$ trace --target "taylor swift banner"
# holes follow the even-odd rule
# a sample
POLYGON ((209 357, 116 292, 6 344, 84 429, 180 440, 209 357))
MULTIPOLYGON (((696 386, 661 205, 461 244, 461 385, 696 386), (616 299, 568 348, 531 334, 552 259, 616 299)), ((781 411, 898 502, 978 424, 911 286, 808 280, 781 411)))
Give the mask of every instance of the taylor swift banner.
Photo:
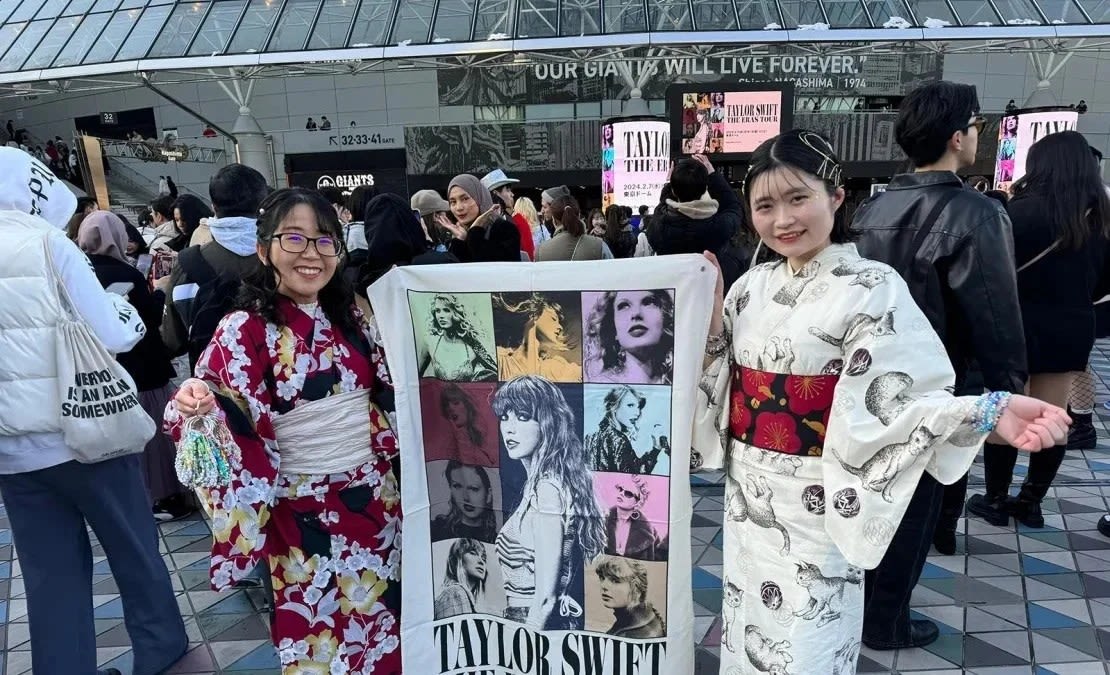
POLYGON ((708 326, 716 270, 698 255, 594 263, 567 263, 416 266, 394 269, 369 290, 395 384, 401 454, 404 525, 402 644, 404 671, 426 675, 658 675, 693 672, 689 464, 692 410, 708 326))

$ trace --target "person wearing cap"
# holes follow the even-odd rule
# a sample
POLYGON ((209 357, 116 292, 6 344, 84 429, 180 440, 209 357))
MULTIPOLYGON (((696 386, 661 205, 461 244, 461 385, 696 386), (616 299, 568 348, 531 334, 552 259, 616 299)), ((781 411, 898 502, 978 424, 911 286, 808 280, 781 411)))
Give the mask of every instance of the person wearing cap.
POLYGON ((38 675, 121 675, 117 669, 98 670, 92 594, 93 555, 86 525, 91 526, 106 555, 122 598, 125 625, 133 647, 133 674, 154 675, 171 667, 187 651, 188 639, 165 563, 158 552, 158 536, 143 478, 140 454, 117 455, 99 462, 82 463, 64 441, 55 348, 65 321, 83 322, 110 353, 129 352, 147 333, 141 315, 121 296, 109 293, 101 286, 86 255, 67 238, 63 229, 76 208, 76 197, 45 165, 18 149, 0 148, 0 291, 6 299, 0 317, 0 479, 0 490, 23 574, 31 642, 31 671, 38 675), (73 305, 73 312, 60 308, 52 281, 56 274, 73 305))
POLYGON ((428 238, 434 243, 434 247, 440 251, 446 251, 452 237, 451 231, 439 222, 443 220, 447 220, 451 205, 434 190, 426 189, 414 193, 410 200, 410 207, 419 216, 428 238))
POLYGON ((520 234, 515 225, 501 214, 500 207, 494 207, 491 193, 484 187, 478 178, 470 174, 460 174, 449 183, 448 200, 450 208, 456 219, 455 224, 444 218, 437 222, 451 231, 455 238, 449 246, 449 250, 462 262, 520 262, 521 242, 520 234))
MULTIPOLYGON (((512 189, 512 185, 519 183, 519 180, 507 177, 502 169, 495 169, 481 179, 482 185, 488 189, 495 204, 500 203, 503 214, 513 214, 515 203, 515 196, 512 189)), ((512 215, 512 221, 517 228, 521 238, 522 252, 526 254, 529 260, 535 260, 535 251, 531 229, 526 220, 512 215)))
POLYGON ((541 194, 541 213, 540 211, 541 224, 548 229, 549 234, 553 236, 557 228, 557 224, 555 216, 551 211, 551 205, 557 200, 571 196, 569 189, 565 186, 556 186, 543 191, 541 194))

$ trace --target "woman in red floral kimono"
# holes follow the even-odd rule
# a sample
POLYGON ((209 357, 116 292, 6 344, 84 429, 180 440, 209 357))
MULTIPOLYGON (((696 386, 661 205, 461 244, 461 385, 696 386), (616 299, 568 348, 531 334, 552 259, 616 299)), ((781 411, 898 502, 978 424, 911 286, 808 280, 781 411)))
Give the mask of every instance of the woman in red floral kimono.
POLYGON ((186 418, 217 409, 241 450, 242 463, 233 462, 230 485, 206 490, 214 537, 211 571, 212 588, 226 591, 264 560, 269 565, 275 597, 272 637, 286 675, 393 675, 402 672, 399 646, 401 513, 399 501, 396 441, 384 410, 392 410, 392 388, 381 348, 336 271, 342 249, 341 228, 330 205, 316 193, 295 189, 277 191, 263 203, 258 225, 262 273, 245 281, 240 310, 225 316, 196 368, 196 378, 186 382, 166 411, 166 426, 177 441, 184 435, 186 418))

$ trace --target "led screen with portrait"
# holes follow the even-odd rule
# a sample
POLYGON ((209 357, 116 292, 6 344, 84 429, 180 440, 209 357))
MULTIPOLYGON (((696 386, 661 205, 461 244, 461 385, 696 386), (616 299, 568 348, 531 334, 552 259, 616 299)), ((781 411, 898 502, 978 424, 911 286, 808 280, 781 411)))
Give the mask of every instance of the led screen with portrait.
POLYGON ((612 205, 625 206, 635 210, 644 204, 651 210, 659 203, 661 190, 668 180, 670 160, 670 126, 667 121, 656 118, 609 120, 602 125, 602 196, 603 210, 612 205))
POLYGON ((995 189, 1009 191, 1013 183, 1023 177, 1026 171, 1026 159, 1031 146, 1045 136, 1065 130, 1076 130, 1078 119, 1078 112, 1068 109, 1051 111, 1023 112, 1002 117, 999 127, 999 139, 994 182, 995 189))
POLYGON ((718 160, 745 160, 763 142, 791 128, 793 108, 793 85, 788 83, 770 83, 761 85, 672 85, 668 90, 668 106, 671 121, 672 151, 676 154, 688 155, 703 154, 718 160))

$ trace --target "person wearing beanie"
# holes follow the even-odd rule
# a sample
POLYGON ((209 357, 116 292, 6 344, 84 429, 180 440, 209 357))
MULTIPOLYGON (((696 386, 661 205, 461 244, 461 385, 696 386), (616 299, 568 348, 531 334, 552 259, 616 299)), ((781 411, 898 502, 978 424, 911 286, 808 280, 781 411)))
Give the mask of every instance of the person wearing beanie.
POLYGON ((417 192, 412 195, 410 202, 411 209, 418 214, 427 235, 436 250, 445 252, 453 236, 450 229, 442 224, 440 220, 449 220, 450 205, 435 190, 425 189, 417 192))
POLYGON ((603 239, 586 233, 577 200, 572 196, 559 197, 550 207, 558 225, 555 236, 540 246, 536 255, 536 262, 597 260, 612 259, 613 255, 603 239))
POLYGON ((549 234, 553 236, 558 224, 554 215, 551 211, 551 205, 557 200, 571 196, 569 189, 565 186, 556 186, 543 191, 541 194, 541 207, 540 216, 541 224, 548 229, 549 234))
POLYGON ((0 313, 0 431, 0 490, 23 574, 31 642, 31 671, 39 675, 120 675, 117 669, 98 670, 92 595, 92 551, 86 525, 91 526, 106 555, 123 599, 124 622, 132 643, 134 675, 154 675, 171 667, 186 651, 188 640, 167 569, 157 547, 158 536, 143 478, 140 454, 117 455, 99 462, 81 463, 63 440, 56 348, 63 322, 82 321, 110 353, 129 352, 147 332, 141 316, 123 297, 108 292, 101 286, 86 255, 67 238, 63 229, 77 207, 74 195, 45 165, 18 149, 0 148, 0 287, 7 311, 0 313), (74 307, 72 314, 60 305, 53 281, 56 274, 74 307))
POLYGON ((394 266, 455 263, 459 260, 450 253, 436 251, 423 226, 411 207, 398 195, 386 193, 374 197, 366 207, 364 229, 367 246, 364 259, 357 271, 355 282, 356 298, 364 312, 370 308, 362 303, 366 298, 366 289, 394 266))
POLYGON ((470 174, 461 174, 450 181, 448 192, 448 202, 457 222, 453 224, 441 219, 440 224, 449 229, 455 237, 448 248, 461 262, 519 262, 521 249, 520 234, 516 226, 502 215, 499 209, 495 210, 490 192, 485 189, 478 178, 470 174))

